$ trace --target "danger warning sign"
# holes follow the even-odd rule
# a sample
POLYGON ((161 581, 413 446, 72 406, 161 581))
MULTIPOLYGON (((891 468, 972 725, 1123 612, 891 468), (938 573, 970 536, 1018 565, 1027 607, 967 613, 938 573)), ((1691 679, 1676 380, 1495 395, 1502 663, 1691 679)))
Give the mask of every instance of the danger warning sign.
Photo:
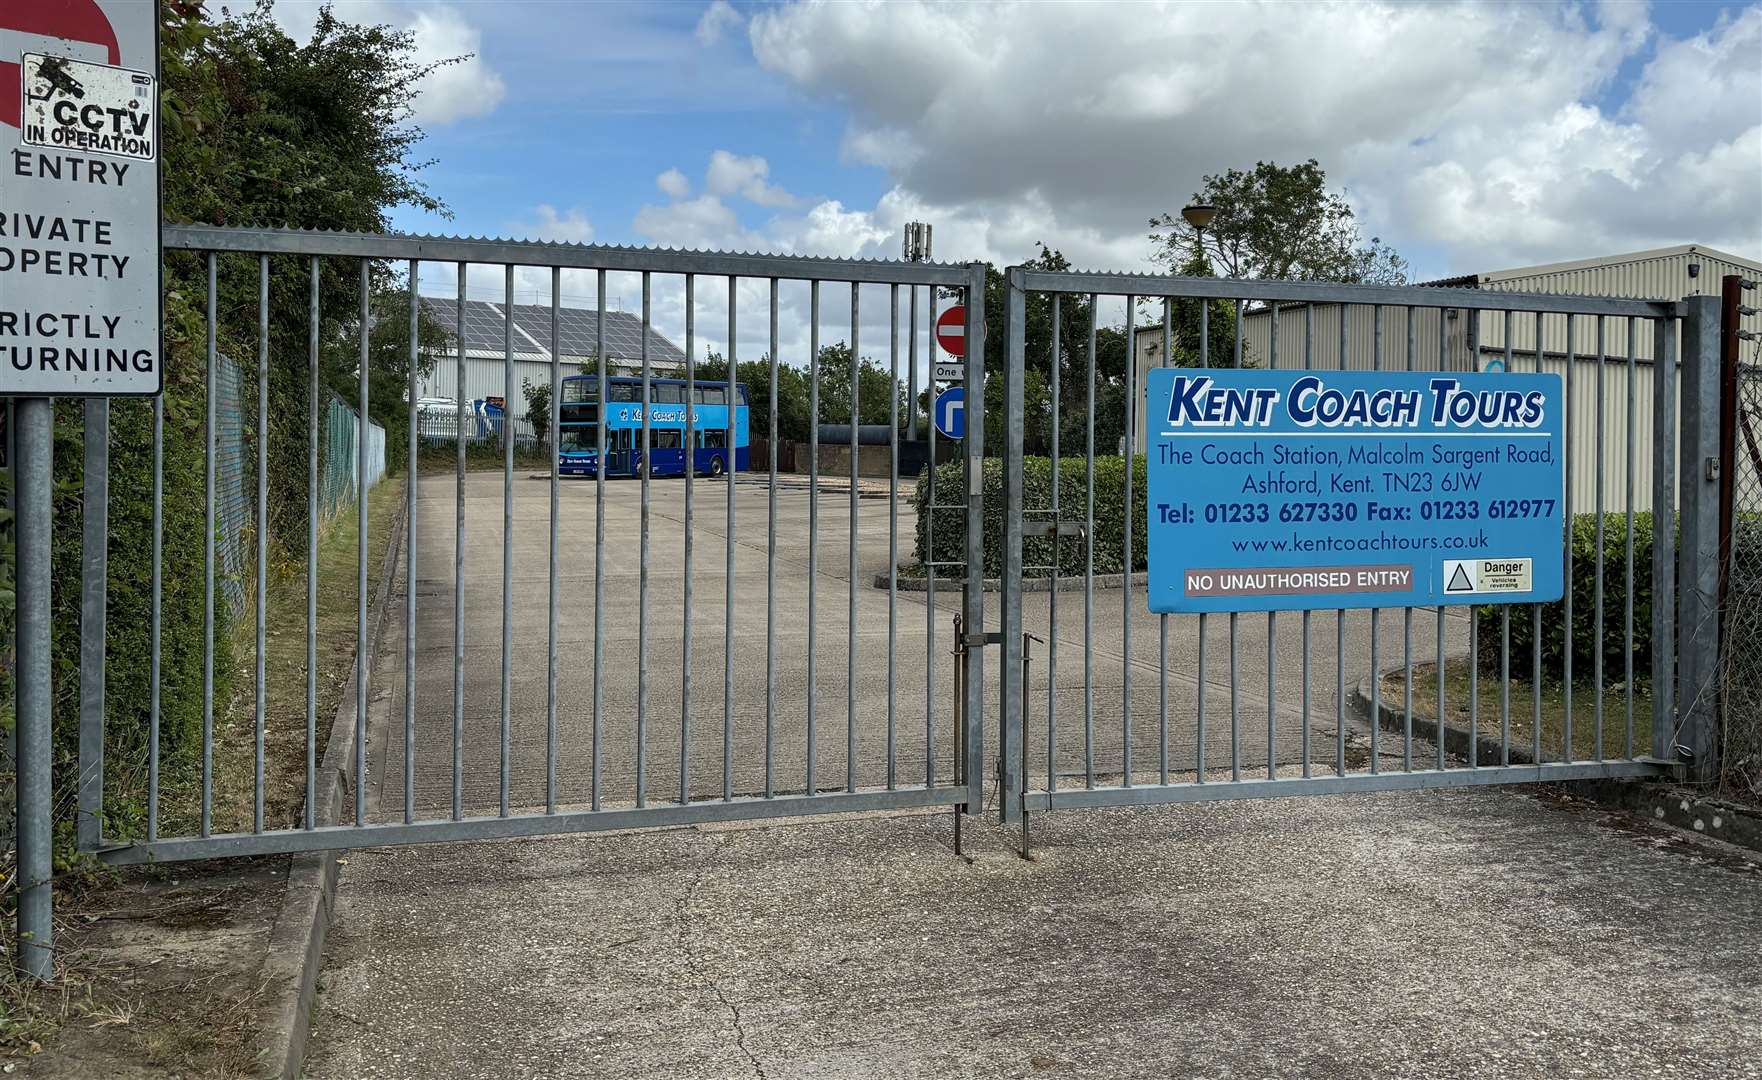
POLYGON ((1532 560, 1527 558, 1448 560, 1443 561, 1444 593, 1449 594, 1528 592, 1532 587, 1532 560))

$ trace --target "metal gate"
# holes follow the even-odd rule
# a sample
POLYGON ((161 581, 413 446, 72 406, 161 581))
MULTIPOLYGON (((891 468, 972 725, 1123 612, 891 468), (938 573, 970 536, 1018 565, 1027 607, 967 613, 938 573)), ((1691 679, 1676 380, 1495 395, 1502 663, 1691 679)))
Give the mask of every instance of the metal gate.
MULTIPOLYGON (((1001 778, 1006 822, 1044 809, 1662 774, 1676 761, 1693 709, 1677 710, 1674 529, 1649 530, 1649 509, 1677 507, 1678 304, 1431 287, 1381 287, 1053 272, 1016 267, 1007 271, 1004 504, 1021 510, 1003 517, 1001 778), (1544 635, 1544 606, 1284 612, 1260 616, 1151 615, 1143 587, 1143 465, 1114 445, 1095 445, 1098 421, 1137 440, 1145 370, 1149 366, 1551 371, 1563 374, 1568 407, 1565 515, 1580 539, 1566 544, 1568 590, 1544 635), (1635 671, 1636 591, 1651 585, 1651 669, 1635 671), (1033 480, 1027 482, 1027 422, 1049 412, 1033 480), (1514 628, 1519 666, 1543 689, 1514 704, 1514 628), (1653 533, 1649 561, 1636 568, 1636 536, 1653 533), (1098 332, 1112 349, 1102 377, 1097 384, 1098 332), (1355 721, 1352 698, 1366 697, 1370 723, 1355 721), (1047 392, 1030 407, 1024 391, 1030 384, 1047 392)), ((1683 500, 1704 499, 1698 459, 1682 466, 1683 500)), ((1709 337, 1697 322, 1688 349, 1709 337)))
MULTIPOLYGON (((182 226, 166 229, 165 246, 205 260, 207 393, 204 666, 199 785, 161 791, 159 538, 164 530, 163 426, 156 426, 151 475, 110 476, 107 410, 161 409, 160 402, 93 402, 86 458, 88 552, 81 599, 79 846, 114 864, 932 806, 979 812, 981 727, 982 657, 949 663, 947 619, 983 624, 984 591, 965 563, 931 568, 923 590, 902 594, 899 453, 903 332, 911 361, 946 300, 966 304, 971 383, 982 385, 985 266, 678 252, 562 244, 182 226), (322 661, 317 649, 319 499, 310 499, 305 602, 304 731, 284 750, 265 718, 268 472, 269 378, 277 366, 306 380, 311 414, 301 418, 317 486, 321 351, 355 350, 362 425, 371 395, 374 280, 399 273, 409 302, 408 460, 424 461, 418 410, 420 290, 437 268, 458 282, 444 364, 457 364, 455 446, 429 450, 430 475, 414 464, 388 569, 401 563, 408 583, 383 632, 370 620, 367 456, 356 488, 355 666, 335 721, 315 708, 322 661), (578 365, 607 405, 612 354, 640 370, 641 446, 654 446, 656 303, 683 332, 684 388, 668 383, 673 402, 697 401, 700 307, 716 307, 730 375, 737 379, 741 316, 768 320, 768 385, 777 387, 780 361, 809 372, 810 474, 801 479, 776 472, 780 392, 746 418, 770 451, 746 472, 658 477, 563 481, 558 461, 561 380, 578 365), (106 490, 151 485, 154 550, 147 813, 137 835, 105 830, 106 490), (240 653, 254 656, 252 730, 227 730, 228 701, 217 701, 215 596, 216 328, 229 317, 256 322, 255 579, 247 585, 255 636, 237 626, 240 653), (494 472, 468 469, 467 342, 487 332, 500 338, 505 417, 483 448, 501 458, 494 472), (516 353, 543 361, 553 403, 543 465, 518 468, 516 353), (862 373, 869 357, 889 390, 890 470, 872 483, 859 474, 862 373), (822 388, 848 397, 849 475, 823 474, 817 450, 822 388), (265 812, 266 762, 290 752, 305 778, 298 820, 275 820, 265 812), (216 772, 230 763, 253 770, 249 819, 229 826, 215 805, 216 772), (304 355, 270 355, 270 310, 289 303, 305 309, 311 331, 304 355), (627 298, 640 292, 640 341, 608 344, 608 281, 627 298), (359 276, 359 304, 340 325, 318 309, 322 274, 359 276), (256 310, 218 310, 217 269, 227 261, 256 278, 256 310), (471 268, 500 269, 499 295, 482 307, 467 304, 471 268), (566 308, 593 313, 592 341, 568 340, 566 308), (185 796, 189 834, 167 835, 163 807, 185 796), (822 345, 848 345, 838 370, 824 371, 822 345), (917 288, 930 290, 928 320, 917 323, 917 288), (592 298, 565 304, 565 276, 592 298), (375 676, 375 653, 402 671, 375 676), (913 314, 902 328, 901 288, 913 314)), ((968 563, 978 564, 983 515, 978 484, 938 493, 931 476, 927 505, 965 509, 968 563)), ((974 399, 965 466, 976 477, 983 452, 983 395, 974 399)), ((739 410, 729 406, 720 443, 733 453, 739 410)), ((684 409, 684 446, 696 446, 697 407, 684 409)), ((596 461, 607 461, 606 422, 598 423, 596 461)))
MULTIPOLYGON (((78 843, 120 864, 943 805, 972 816, 995 776, 1005 822, 1057 808, 1663 774, 1685 763, 1699 777, 1714 769, 1718 553, 1718 304, 1712 297, 1665 303, 1444 288, 1395 288, 1008 270, 1001 468, 985 466, 985 266, 833 260, 498 241, 178 226, 165 230, 165 247, 201 257, 207 280, 202 639, 202 678, 199 780, 162 791, 160 541, 166 527, 163 400, 88 404, 79 639, 78 843), (1567 595, 1557 609, 1305 611, 1244 619, 1149 615, 1142 592, 1136 442, 1145 366, 1557 370, 1566 380, 1567 595), (498 338, 504 415, 491 444, 499 469, 472 471, 464 392, 439 471, 413 470, 387 568, 405 567, 402 613, 385 613, 385 648, 368 602, 368 453, 356 454, 355 667, 334 720, 317 714, 317 499, 308 499, 303 732, 273 729, 265 707, 269 380, 275 370, 305 380, 309 493, 318 489, 320 356, 352 351, 363 447, 372 384, 375 280, 402 270, 410 322, 407 455, 415 463, 436 416, 418 416, 418 303, 425 268, 457 276, 450 352, 462 392, 472 331, 498 338), (741 312, 766 319, 765 386, 778 388, 780 362, 807 369, 810 448, 806 481, 776 472, 780 393, 766 394, 764 468, 715 476, 640 477, 564 483, 556 452, 565 357, 609 400, 609 286, 641 296, 632 370, 640 379, 641 447, 653 446, 655 304, 674 305, 684 342, 683 402, 696 400, 699 307, 715 288, 730 373, 738 379, 741 312), (914 500, 919 531, 949 514, 964 525, 960 558, 938 558, 934 535, 922 537, 921 589, 902 596, 899 449, 901 286, 909 290, 908 364, 946 299, 966 304, 967 424, 956 491, 927 470, 914 500), (105 828, 110 491, 151 489, 152 615, 122 635, 150 652, 145 820, 105 828), (252 636, 216 613, 216 536, 217 330, 223 318, 256 322, 252 636), (886 477, 867 493, 860 451, 866 311, 881 310, 891 439, 886 477), (537 476, 517 469, 516 356, 538 357, 554 402, 537 476), (151 415, 151 469, 111 476, 112 411, 151 415), (230 637, 254 662, 254 709, 216 699, 217 644, 230 637), (823 472, 818 435, 823 389, 846 395, 847 470, 823 472), (270 814, 264 796, 274 755, 293 755, 303 784, 297 817, 270 814), (270 355, 269 311, 300 304, 310 333, 303 355, 270 355), (340 325, 319 309, 320 281, 341 269, 358 280, 358 302, 340 325), (255 283, 256 304, 220 310, 216 280, 224 260, 255 283), (501 269, 489 324, 467 310, 470 267, 501 269), (213 805, 217 772, 250 770, 236 825, 213 805), (595 314, 591 342, 565 340, 565 309, 595 314), (1650 585, 1650 654, 1636 660, 1641 586, 1650 585), (565 276, 585 275, 590 301, 565 305, 565 276), (1047 451, 1042 483, 1028 483, 1028 449, 1047 451), (986 628, 986 582, 1000 590, 995 630, 986 628), (998 736, 986 745, 986 701, 997 702, 998 736), (1354 721, 1348 695, 1366 697, 1369 724, 1354 721), (828 376, 823 343, 849 345, 828 376), (1666 516, 1643 551, 1645 513, 1666 516), (1125 332, 1113 331, 1102 306, 1123 308, 1125 332), (931 291, 927 320, 916 319, 918 287, 931 291), (988 679, 983 653, 994 644, 1002 662, 988 679)), ((41 867, 48 848, 48 589, 48 520, 40 509, 20 516, 20 847, 41 867)), ((17 431, 48 462, 48 410, 32 407, 17 431)), ((17 475, 22 505, 46 507, 47 469, 17 475)), ((20 929, 47 955, 46 903, 20 929)), ((736 448, 735 409, 712 446, 736 448)), ((606 460, 606 424, 596 424, 596 462, 606 460)))

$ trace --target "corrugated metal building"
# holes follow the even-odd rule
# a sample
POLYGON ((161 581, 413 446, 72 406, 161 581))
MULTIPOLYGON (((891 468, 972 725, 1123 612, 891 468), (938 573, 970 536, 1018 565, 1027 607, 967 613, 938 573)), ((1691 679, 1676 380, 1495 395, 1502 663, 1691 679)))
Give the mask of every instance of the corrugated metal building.
MULTIPOLYGON (((441 360, 421 383, 418 395, 423 398, 473 401, 504 396, 506 388, 506 304, 468 299, 465 303, 465 385, 460 392, 456 351, 441 360)), ((522 438, 531 436, 522 418, 526 406, 521 391, 524 380, 548 385, 551 377, 551 308, 546 305, 515 305, 512 309, 516 433, 522 438)), ((594 309, 562 307, 558 312, 559 353, 564 375, 579 374, 584 366, 597 373, 595 350, 601 313, 594 309)), ((641 318, 628 312, 604 311, 608 374, 640 374, 644 330, 641 318)), ((649 360, 656 377, 684 364, 686 358, 679 347, 651 327, 648 331, 649 360)), ((451 333, 456 333, 459 301, 448 297, 422 297, 425 312, 451 333)), ((448 425, 442 434, 451 437, 454 428, 448 425)))
MULTIPOLYGON (((1652 336, 1650 326, 1635 325, 1631 386, 1629 375, 1629 320, 1548 315, 1541 321, 1541 369, 1563 375, 1573 404, 1568 424, 1573 445, 1571 502, 1576 513, 1594 508, 1598 476, 1603 477, 1605 509, 1626 510, 1628 447, 1633 444, 1635 510, 1650 509, 1651 469, 1652 336), (1634 421, 1630 435, 1628 420, 1630 397, 1634 421)), ((1762 279, 1762 263, 1698 245, 1683 246, 1457 277, 1422 284, 1499 291, 1672 300, 1700 293, 1718 294, 1721 277, 1732 273, 1762 279)), ((1276 313, 1278 356, 1273 356, 1274 311, 1267 308, 1244 315, 1243 363, 1254 366, 1303 367, 1308 348, 1311 366, 1324 369, 1408 368, 1409 312, 1404 306, 1347 309, 1343 356, 1340 305, 1280 305, 1276 313)), ((1502 312, 1420 308, 1412 312, 1412 367, 1417 370, 1502 370, 1506 345, 1506 316, 1502 312)), ((1513 368, 1522 371, 1536 370, 1537 323, 1535 315, 1515 314, 1510 319, 1513 368)), ((1137 350, 1141 367, 1159 366, 1161 349, 1161 325, 1138 331, 1137 350)), ((1762 332, 1762 316, 1748 316, 1744 325, 1762 332)), ((1144 427, 1139 424, 1139 447, 1143 447, 1144 427)))

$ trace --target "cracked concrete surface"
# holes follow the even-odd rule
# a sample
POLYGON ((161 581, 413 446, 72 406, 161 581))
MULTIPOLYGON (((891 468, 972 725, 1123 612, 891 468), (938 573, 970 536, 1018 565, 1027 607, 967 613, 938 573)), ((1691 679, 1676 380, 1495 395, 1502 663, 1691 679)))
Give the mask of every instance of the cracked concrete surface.
MULTIPOLYGON (((690 886, 681 897, 675 913, 680 951, 686 956, 693 972, 706 983, 726 1010, 738 1047, 751 1063, 753 1073, 757 1080, 767 1080, 766 1070, 748 1046, 746 1029, 743 1023, 739 1004, 728 997, 715 974, 706 970, 700 952, 692 947, 693 935, 691 906, 704 881, 704 873, 714 862, 714 858, 705 860, 702 870, 694 877, 690 886)), ((715 837, 718 841, 715 850, 719 855, 726 847, 722 837, 715 837)))
POLYGON ((323 983, 309 1076, 317 1078, 864 1077, 1165 1076, 1200 1077, 1762 1077, 1762 875, 1753 862, 1590 807, 1554 804, 1533 793, 1499 789, 1315 798, 1118 811, 1060 811, 1036 821, 1037 862, 1023 862, 1007 849, 1015 834, 970 827, 971 865, 952 856, 947 813, 848 817, 800 823, 370 852, 351 857, 323 983))

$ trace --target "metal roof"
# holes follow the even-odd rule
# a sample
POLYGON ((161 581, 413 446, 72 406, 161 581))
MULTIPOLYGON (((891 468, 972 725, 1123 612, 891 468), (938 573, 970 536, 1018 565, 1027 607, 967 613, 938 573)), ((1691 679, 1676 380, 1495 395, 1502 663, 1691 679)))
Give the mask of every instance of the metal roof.
MULTIPOLYGON (((486 301, 466 300, 464 315, 466 355, 503 356, 505 346, 505 305, 486 301)), ((548 360, 552 309, 547 305, 513 305, 513 351, 517 357, 548 360)), ((602 312, 592 309, 562 307, 558 309, 558 335, 561 357, 593 359, 602 312)), ((625 311, 604 311, 606 356, 613 361, 640 362, 642 351, 642 319, 625 311)), ((684 364, 685 356, 678 346, 651 327, 648 331, 649 357, 654 366, 684 364)), ((458 301, 452 298, 423 296, 422 302, 430 315, 451 332, 458 327, 458 301)))
POLYGON ((1579 270, 1597 269, 1696 254, 1762 272, 1762 263, 1698 244, 1684 244, 1671 247, 1567 261, 1563 262, 1454 276, 1418 283, 1430 287, 1473 286, 1579 270))

